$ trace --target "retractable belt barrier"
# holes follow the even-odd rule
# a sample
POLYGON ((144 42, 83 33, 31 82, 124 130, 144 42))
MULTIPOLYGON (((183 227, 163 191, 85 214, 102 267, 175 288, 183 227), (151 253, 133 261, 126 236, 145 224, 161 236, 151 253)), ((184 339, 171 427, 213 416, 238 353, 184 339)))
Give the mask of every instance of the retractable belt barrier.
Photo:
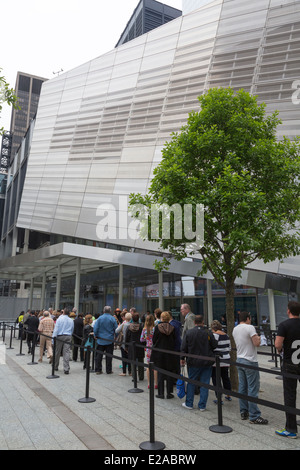
MULTIPOLYGON (((94 365, 95 355, 99 354, 107 356, 126 363, 131 364, 133 377, 134 387, 128 390, 129 393, 142 393, 144 390, 137 388, 137 367, 149 368, 149 380, 150 384, 149 393, 149 406, 150 440, 140 444, 140 448, 144 450, 164 450, 165 444, 161 442, 155 441, 154 382, 154 371, 159 372, 176 380, 180 379, 199 387, 203 387, 213 391, 217 394, 218 416, 218 424, 209 427, 209 431, 220 433, 228 433, 232 431, 232 428, 223 424, 222 407, 222 393, 230 396, 256 403, 274 409, 296 415, 300 416, 300 409, 293 408, 266 400, 245 395, 233 390, 224 389, 221 385, 220 358, 218 354, 213 357, 201 356, 175 351, 161 349, 147 346, 147 349, 178 356, 186 358, 190 357, 212 362, 216 368, 216 386, 200 382, 164 369, 159 368, 152 362, 149 363, 141 362, 137 359, 136 348, 146 348, 146 346, 135 342, 127 343, 123 343, 126 347, 130 346, 132 349, 132 359, 122 357, 103 351, 99 351, 95 346, 95 339, 94 337, 93 347, 75 344, 77 348, 84 348, 86 355, 86 379, 85 396, 77 401, 81 403, 91 403, 97 400, 89 396, 90 373, 95 370, 90 365, 92 355, 92 363, 94 365)), ((70 344, 70 342, 62 340, 57 337, 48 336, 37 331, 33 333, 33 343, 36 347, 36 341, 38 336, 44 336, 53 340, 53 350, 52 371, 51 375, 47 376, 48 379, 59 378, 55 373, 55 358, 56 342, 59 341, 70 344)), ((278 371, 250 365, 229 360, 222 359, 222 363, 227 363, 231 366, 253 369, 262 372, 274 375, 278 375, 278 371)), ((13 349, 11 345, 15 327, 1 323, 0 327, 2 330, 3 343, 5 339, 6 326, 10 328, 10 345, 9 349, 13 349)), ((300 376, 279 371, 280 378, 286 376, 300 381, 300 376)), ((265 352, 258 352, 258 354, 271 356, 276 363, 276 352, 272 351, 271 353, 265 352)), ((32 347, 32 361, 27 365, 34 365, 38 363, 34 361, 34 351, 35 347, 32 347)), ((22 356, 22 345, 23 339, 21 335, 20 340, 20 352, 16 356, 22 356)), ((115 340, 113 344, 120 345, 115 340)), ((80 339, 80 336, 72 335, 80 339)), ((96 337, 99 339, 108 339, 96 337)))

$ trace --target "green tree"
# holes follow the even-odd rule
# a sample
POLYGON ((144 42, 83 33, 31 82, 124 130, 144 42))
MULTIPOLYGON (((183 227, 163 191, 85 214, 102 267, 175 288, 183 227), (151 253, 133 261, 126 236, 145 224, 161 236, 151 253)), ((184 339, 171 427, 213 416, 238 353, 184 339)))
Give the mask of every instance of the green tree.
MULTIPOLYGON (((185 126, 166 143, 162 152, 162 161, 154 171, 154 175, 147 195, 130 194, 130 206, 134 212, 136 204, 143 204, 148 212, 152 204, 204 204, 204 244, 197 252, 203 258, 199 276, 209 271, 226 292, 226 311, 228 331, 233 343, 232 332, 234 325, 234 288, 236 279, 249 264, 257 259, 267 262, 298 254, 300 245, 298 222, 300 218, 300 188, 298 183, 300 176, 300 140, 291 141, 287 138, 277 141, 276 129, 280 122, 277 112, 267 116, 265 104, 257 104, 257 98, 242 90, 235 93, 231 88, 212 89, 199 97, 200 111, 191 113, 185 126)), ((189 240, 175 238, 171 236, 167 239, 157 237, 163 249, 168 249, 177 260, 189 255, 189 240)), ((168 261, 160 265, 156 264, 156 269, 167 269, 168 261)), ((236 374, 232 385, 237 386, 236 374)))
MULTIPOLYGON (((19 109, 18 103, 18 99, 15 94, 14 89, 10 87, 6 80, 4 76, 0 76, 0 115, 2 110, 4 102, 5 103, 16 108, 14 109, 19 109)), ((2 135, 4 130, 2 126, 0 129, 0 135, 2 135)), ((2 70, 0 67, 0 74, 2 70)))

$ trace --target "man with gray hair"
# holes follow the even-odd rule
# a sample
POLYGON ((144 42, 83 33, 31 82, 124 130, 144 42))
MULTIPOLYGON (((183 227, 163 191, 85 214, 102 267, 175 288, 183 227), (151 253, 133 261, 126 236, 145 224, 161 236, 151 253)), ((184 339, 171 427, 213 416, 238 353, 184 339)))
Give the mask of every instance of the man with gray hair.
POLYGON ((52 319, 49 311, 45 311, 39 325, 38 331, 41 333, 40 338, 40 355, 39 362, 42 362, 44 352, 44 348, 46 344, 47 354, 47 360, 48 358, 51 364, 53 356, 52 345, 52 336, 55 325, 54 320, 52 319))
POLYGON ((72 336, 74 328, 74 321, 69 317, 69 313, 70 313, 68 309, 64 309, 62 315, 60 315, 55 324, 55 325, 52 337, 57 339, 56 343, 55 356, 55 370, 58 370, 61 352, 63 352, 63 365, 65 374, 69 374, 69 368, 70 352, 72 336))
POLYGON ((185 335, 186 331, 187 331, 190 329, 194 328, 195 324, 194 322, 195 320, 195 314, 191 312, 191 308, 189 304, 185 303, 186 304, 182 304, 180 310, 181 313, 184 318, 184 324, 182 334, 182 340, 185 335))
POLYGON ((102 374, 102 363, 103 353, 106 352, 106 373, 111 375, 112 371, 112 357, 114 349, 115 330, 116 330, 118 325, 116 320, 112 314, 112 310, 110 306, 105 306, 103 310, 103 314, 97 319, 94 325, 94 336, 97 342, 97 350, 95 364, 95 368, 96 374, 102 374))

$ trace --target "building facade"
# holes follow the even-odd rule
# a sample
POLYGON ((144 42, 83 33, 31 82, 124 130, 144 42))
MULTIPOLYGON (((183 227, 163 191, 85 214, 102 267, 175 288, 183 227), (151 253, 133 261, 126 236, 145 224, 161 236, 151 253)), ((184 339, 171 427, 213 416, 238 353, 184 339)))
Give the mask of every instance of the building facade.
POLYGON ((42 84, 47 79, 21 72, 18 72, 17 75, 15 87, 15 93, 18 98, 18 102, 20 109, 12 109, 10 133, 12 134, 12 139, 11 156, 13 157, 18 149, 27 130, 31 121, 35 116, 37 110, 42 84))
MULTIPOLYGON (((140 261, 139 254, 159 256, 158 247, 137 237, 127 212, 128 195, 133 192, 146 193, 155 167, 160 163, 163 145, 184 125, 190 112, 199 110, 198 95, 213 87, 231 87, 236 90, 241 88, 257 96, 259 101, 267 104, 267 112, 279 111, 282 122, 278 129, 278 140, 286 136, 292 139, 299 135, 300 77, 300 2, 293 0, 254 0, 250 3, 244 0, 215 0, 207 2, 200 1, 196 9, 95 59, 44 83, 38 108, 15 228, 18 232, 43 234, 51 246, 67 241, 74 249, 74 257, 79 244, 82 252, 92 253, 87 247, 94 248, 95 258, 102 256, 101 263, 109 252, 113 266, 105 264, 81 273, 81 281, 66 278, 65 304, 74 304, 74 288, 81 308, 89 302, 94 311, 113 298, 113 304, 139 304, 143 310, 153 308, 164 296, 166 308, 177 309, 181 301, 189 299, 195 311, 204 312, 212 309, 209 299, 213 290, 214 313, 224 313, 224 295, 209 277, 200 281, 191 271, 200 260, 195 258, 158 278, 156 273, 140 261), (119 263, 113 261, 125 258, 129 276, 120 288, 119 263), (113 227, 113 237, 106 237, 102 221, 113 227)), ((258 312, 257 289, 270 290, 276 285, 286 301, 289 295, 300 293, 299 278, 299 260, 295 258, 282 263, 256 263, 238 280, 236 308, 258 312)), ((57 284, 53 272, 46 274, 48 299, 57 299, 57 284)), ((11 182, 15 177, 15 169, 11 168, 11 182)), ((280 315, 285 315, 284 306, 280 310, 280 315)), ((3 230, 3 245, 7 238, 3 230)))
POLYGON ((183 15, 185 15, 202 7, 210 3, 212 1, 210 0, 182 0, 182 9, 183 15))

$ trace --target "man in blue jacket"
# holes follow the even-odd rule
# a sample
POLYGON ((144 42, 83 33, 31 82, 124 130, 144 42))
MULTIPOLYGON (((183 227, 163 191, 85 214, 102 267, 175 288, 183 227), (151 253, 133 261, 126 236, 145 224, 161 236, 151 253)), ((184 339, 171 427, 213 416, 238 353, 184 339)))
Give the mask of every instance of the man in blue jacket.
POLYGON ((106 352, 106 373, 111 375, 112 371, 112 358, 114 347, 115 331, 118 325, 116 320, 112 314, 111 307, 106 305, 104 308, 104 312, 96 321, 94 325, 94 336, 97 341, 97 350, 95 364, 95 368, 96 374, 102 374, 102 363, 103 353, 106 352))

